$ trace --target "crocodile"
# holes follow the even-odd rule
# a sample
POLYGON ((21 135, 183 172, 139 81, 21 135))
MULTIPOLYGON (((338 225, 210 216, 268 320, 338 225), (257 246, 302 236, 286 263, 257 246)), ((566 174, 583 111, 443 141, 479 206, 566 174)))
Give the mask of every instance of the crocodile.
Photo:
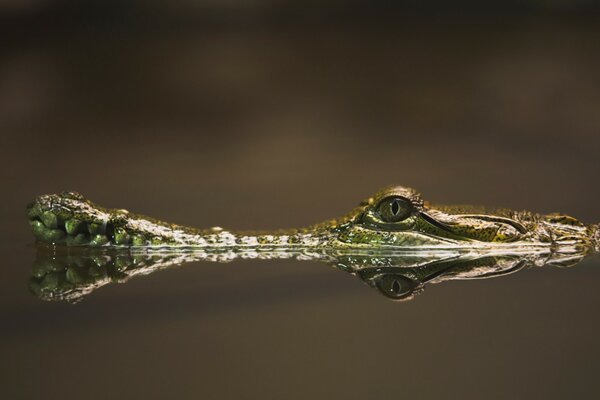
POLYGON ((287 251, 306 252, 391 250, 396 251, 417 251, 452 249, 496 251, 511 249, 515 251, 543 251, 553 253, 590 253, 600 250, 600 227, 595 224, 585 224, 572 217, 561 214, 543 215, 527 211, 515 211, 508 209, 465 206, 444 206, 427 203, 416 190, 401 186, 390 186, 379 191, 366 199, 344 216, 303 228, 266 232, 235 232, 218 227, 200 229, 163 222, 149 217, 132 213, 124 209, 109 209, 98 206, 74 191, 40 196, 27 206, 27 215, 37 241, 57 245, 114 248, 128 248, 134 250, 202 251, 209 252, 250 253, 277 250, 280 257, 287 251))

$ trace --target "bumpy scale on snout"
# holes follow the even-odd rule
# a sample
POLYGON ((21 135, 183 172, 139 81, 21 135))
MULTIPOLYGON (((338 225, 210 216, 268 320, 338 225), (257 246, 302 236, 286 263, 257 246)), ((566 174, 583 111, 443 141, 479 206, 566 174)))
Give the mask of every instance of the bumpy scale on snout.
POLYGON ((568 216, 556 214, 543 216, 525 211, 519 212, 503 209, 487 210, 481 207, 435 206, 426 204, 414 189, 396 186, 384 189, 364 201, 346 216, 304 228, 270 232, 231 232, 220 228, 198 229, 167 223, 119 209, 108 209, 97 206, 76 193, 68 192, 57 195, 42 195, 27 207, 27 213, 34 234, 38 241, 73 246, 95 246, 158 248, 201 248, 209 250, 286 249, 302 248, 327 250, 362 249, 411 249, 470 248, 541 247, 566 251, 590 251, 598 246, 598 226, 584 224, 568 216))

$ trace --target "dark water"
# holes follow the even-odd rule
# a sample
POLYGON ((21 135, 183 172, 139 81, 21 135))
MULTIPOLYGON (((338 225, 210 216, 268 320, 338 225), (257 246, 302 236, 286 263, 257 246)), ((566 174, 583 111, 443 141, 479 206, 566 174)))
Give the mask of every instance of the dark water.
POLYGON ((40 301, 27 288, 36 253, 24 213, 25 206, 35 195, 75 189, 101 205, 124 208, 182 224, 247 229, 301 226, 342 214, 379 187, 392 183, 413 186, 434 202, 497 205, 543 212, 562 211, 589 223, 600 221, 599 195, 600 101, 600 26, 596 17, 555 14, 454 17, 419 16, 330 22, 305 16, 291 24, 236 15, 240 23, 203 24, 194 19, 156 13, 142 19, 121 9, 86 15, 6 9, 3 30, 11 33, 0 59, 0 158, 2 185, 0 344, 3 394, 8 398, 357 398, 591 398, 599 395, 600 346, 598 342, 600 261, 595 257, 571 268, 531 268, 502 278, 433 284, 410 302, 394 303, 351 275, 316 261, 236 261, 226 264, 198 262, 103 287, 75 305, 40 301))

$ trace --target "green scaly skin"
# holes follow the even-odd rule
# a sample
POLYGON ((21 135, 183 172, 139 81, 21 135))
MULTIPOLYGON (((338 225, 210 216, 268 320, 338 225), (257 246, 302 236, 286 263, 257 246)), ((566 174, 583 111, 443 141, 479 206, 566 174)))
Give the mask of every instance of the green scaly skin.
POLYGON ((179 251, 198 250, 209 252, 263 252, 275 249, 281 251, 299 251, 399 250, 397 251, 455 249, 494 251, 512 249, 516 251, 577 252, 589 253, 599 249, 600 233, 597 225, 586 225, 571 217, 559 214, 541 215, 525 211, 520 212, 503 209, 488 210, 480 207, 461 207, 437 206, 426 204, 415 190, 398 186, 383 189, 362 202, 346 216, 304 228, 281 231, 248 233, 227 231, 217 227, 203 230, 171 224, 123 210, 101 208, 76 193, 68 192, 57 195, 42 195, 27 207, 27 213, 34 234, 38 241, 73 246, 179 251))

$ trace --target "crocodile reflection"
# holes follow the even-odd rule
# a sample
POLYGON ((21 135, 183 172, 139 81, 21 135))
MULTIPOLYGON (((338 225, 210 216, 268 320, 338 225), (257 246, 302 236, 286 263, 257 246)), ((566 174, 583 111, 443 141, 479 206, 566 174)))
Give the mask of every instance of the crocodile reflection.
POLYGON ((576 265, 587 255, 579 252, 569 253, 506 253, 441 251, 423 252, 337 252, 333 253, 323 252, 229 252, 209 253, 200 251, 186 253, 113 251, 49 246, 40 245, 37 249, 37 257, 33 264, 29 286, 32 292, 42 300, 76 302, 106 284, 126 282, 134 276, 143 275, 197 261, 227 262, 236 258, 251 259, 274 259, 291 258, 323 262, 355 276, 387 298, 399 301, 410 300, 428 285, 453 280, 487 279, 507 275, 529 267, 555 266, 564 267, 576 265))

